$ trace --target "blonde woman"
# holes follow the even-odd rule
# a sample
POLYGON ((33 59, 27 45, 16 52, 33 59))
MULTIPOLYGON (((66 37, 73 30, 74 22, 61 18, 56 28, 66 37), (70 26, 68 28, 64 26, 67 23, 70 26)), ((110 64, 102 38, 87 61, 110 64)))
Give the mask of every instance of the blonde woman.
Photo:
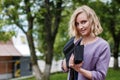
MULTIPOLYGON (((73 69, 77 72, 76 77, 77 75, 77 78, 72 80, 75 80, 105 80, 105 79, 107 72, 109 64, 110 58, 110 54, 111 54, 109 45, 107 41, 106 41, 102 38, 98 36, 103 30, 100 23, 98 18, 95 13, 94 10, 89 7, 85 5, 78 7, 74 12, 71 17, 69 25, 69 31, 70 37, 75 37, 74 39, 74 43, 80 39, 81 39, 81 41, 80 45, 84 45, 84 52, 83 59, 82 63, 78 64, 75 64, 74 61, 74 55, 72 54, 69 60, 69 67, 73 69)), ((68 71, 68 80, 71 80, 70 69, 68 69, 66 65, 66 61, 64 59, 62 66, 62 69, 63 67, 64 71, 68 71)))

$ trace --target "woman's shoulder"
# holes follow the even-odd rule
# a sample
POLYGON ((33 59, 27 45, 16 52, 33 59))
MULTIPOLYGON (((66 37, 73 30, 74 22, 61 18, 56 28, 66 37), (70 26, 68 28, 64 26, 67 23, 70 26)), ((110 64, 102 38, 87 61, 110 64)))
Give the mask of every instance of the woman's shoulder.
POLYGON ((101 45, 105 46, 109 46, 109 42, 108 44, 107 40, 103 39, 102 37, 98 37, 98 43, 101 45))
MULTIPOLYGON (((110 48, 110 46, 108 42, 106 42, 108 41, 100 37, 98 42, 99 42, 98 48, 100 52, 100 55, 104 53, 106 51, 108 52, 106 53, 111 53, 110 48)), ((109 56, 111 55, 109 54, 108 54, 109 56)))

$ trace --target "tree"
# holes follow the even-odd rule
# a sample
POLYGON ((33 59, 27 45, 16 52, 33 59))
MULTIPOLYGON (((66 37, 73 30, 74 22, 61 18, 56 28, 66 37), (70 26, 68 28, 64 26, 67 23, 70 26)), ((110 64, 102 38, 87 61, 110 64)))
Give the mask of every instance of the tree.
POLYGON ((120 43, 120 21, 119 23, 120 15, 120 1, 118 0, 111 0, 111 3, 108 3, 106 4, 108 13, 107 12, 107 16, 105 16, 105 17, 107 21, 105 22, 108 22, 108 29, 110 32, 112 36, 114 44, 113 46, 113 50, 114 62, 114 69, 118 69, 119 68, 118 63, 118 58, 119 54, 118 56, 120 49, 119 51, 120 43))
POLYGON ((35 76, 37 80, 41 80, 41 75, 42 75, 41 71, 40 71, 37 63, 37 59, 36 55, 34 42, 33 35, 33 27, 34 27, 33 25, 35 17, 35 13, 33 13, 32 8, 34 9, 34 5, 39 3, 38 2, 37 0, 36 1, 34 0, 28 1, 30 0, 21 0, 23 1, 19 0, 11 0, 7 1, 9 0, 4 0, 2 3, 2 10, 4 17, 2 17, 8 21, 8 23, 5 23, 10 25, 13 24, 14 24, 23 31, 24 34, 26 35, 28 43, 31 56, 32 65, 33 67, 33 71, 35 72, 35 76), (24 15, 24 19, 23 17, 24 15))
MULTIPOLYGON (((54 1, 47 0, 43 1, 35 0, 16 0, 9 0, 9 2, 6 0, 4 0, 3 5, 3 13, 6 20, 8 20, 8 23, 9 25, 14 24, 23 31, 24 34, 26 35, 30 51, 31 55, 32 65, 33 65, 33 69, 35 73, 36 80, 49 80, 51 65, 52 65, 53 53, 53 48, 55 40, 58 30, 61 19, 61 14, 63 9, 62 4, 62 0, 52 0, 54 1), (37 52, 35 52, 34 35, 33 37, 34 30, 36 26, 36 24, 42 25, 43 26, 39 26, 41 31, 42 31, 38 37, 40 37, 40 41, 39 39, 40 45, 43 40, 44 45, 41 45, 43 50, 45 54, 45 64, 46 62, 44 73, 42 73, 38 66, 37 61, 37 57, 35 53, 37 52), (42 16, 40 15, 41 13, 42 15, 42 16), (24 15, 24 19, 23 17, 24 15), (37 22, 36 20, 37 18, 37 22), (33 23, 35 22, 35 24, 33 23), (41 6, 38 6, 39 5, 41 6)), ((37 26, 38 28, 38 25, 37 26)))
POLYGON ((43 80, 49 80, 50 72, 53 58, 54 48, 55 39, 58 32, 59 25, 61 20, 61 14, 63 9, 62 5, 63 1, 61 0, 57 0, 49 1, 51 0, 46 0, 43 2, 43 6, 41 7, 42 13, 41 10, 38 14, 37 21, 42 23, 39 23, 39 26, 40 24, 39 31, 40 33, 38 45, 40 44, 39 48, 44 54, 45 64, 46 62, 43 76, 43 80))

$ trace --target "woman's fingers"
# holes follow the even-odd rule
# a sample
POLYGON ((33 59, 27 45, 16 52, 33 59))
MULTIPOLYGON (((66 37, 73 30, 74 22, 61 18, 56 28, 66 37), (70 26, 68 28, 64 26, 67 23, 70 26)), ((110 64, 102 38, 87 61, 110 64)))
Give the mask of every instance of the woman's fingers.
POLYGON ((79 71, 79 70, 82 66, 83 62, 82 62, 78 64, 74 64, 74 55, 72 54, 69 61, 69 67, 73 68, 74 70, 79 71))
POLYGON ((81 64, 74 64, 73 68, 72 66, 71 69, 72 67, 75 71, 79 72, 79 71, 82 66, 83 62, 79 63, 81 64))
POLYGON ((72 54, 69 61, 69 67, 73 67, 74 65, 74 55, 72 54))

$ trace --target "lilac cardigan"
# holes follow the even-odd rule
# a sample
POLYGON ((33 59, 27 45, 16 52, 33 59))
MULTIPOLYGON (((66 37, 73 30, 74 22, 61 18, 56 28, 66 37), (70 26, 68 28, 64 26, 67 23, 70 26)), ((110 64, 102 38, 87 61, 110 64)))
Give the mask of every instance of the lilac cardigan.
MULTIPOLYGON (((98 38, 95 42, 88 44, 84 46, 84 62, 82 68, 87 70, 91 71, 92 75, 92 80, 105 80, 106 75, 109 64, 110 58, 110 54, 111 54, 109 45, 106 41, 99 37, 98 38)), ((78 80, 90 80, 88 79, 80 73, 78 73, 78 80)), ((68 80, 69 80, 69 72, 68 74, 68 80)))

